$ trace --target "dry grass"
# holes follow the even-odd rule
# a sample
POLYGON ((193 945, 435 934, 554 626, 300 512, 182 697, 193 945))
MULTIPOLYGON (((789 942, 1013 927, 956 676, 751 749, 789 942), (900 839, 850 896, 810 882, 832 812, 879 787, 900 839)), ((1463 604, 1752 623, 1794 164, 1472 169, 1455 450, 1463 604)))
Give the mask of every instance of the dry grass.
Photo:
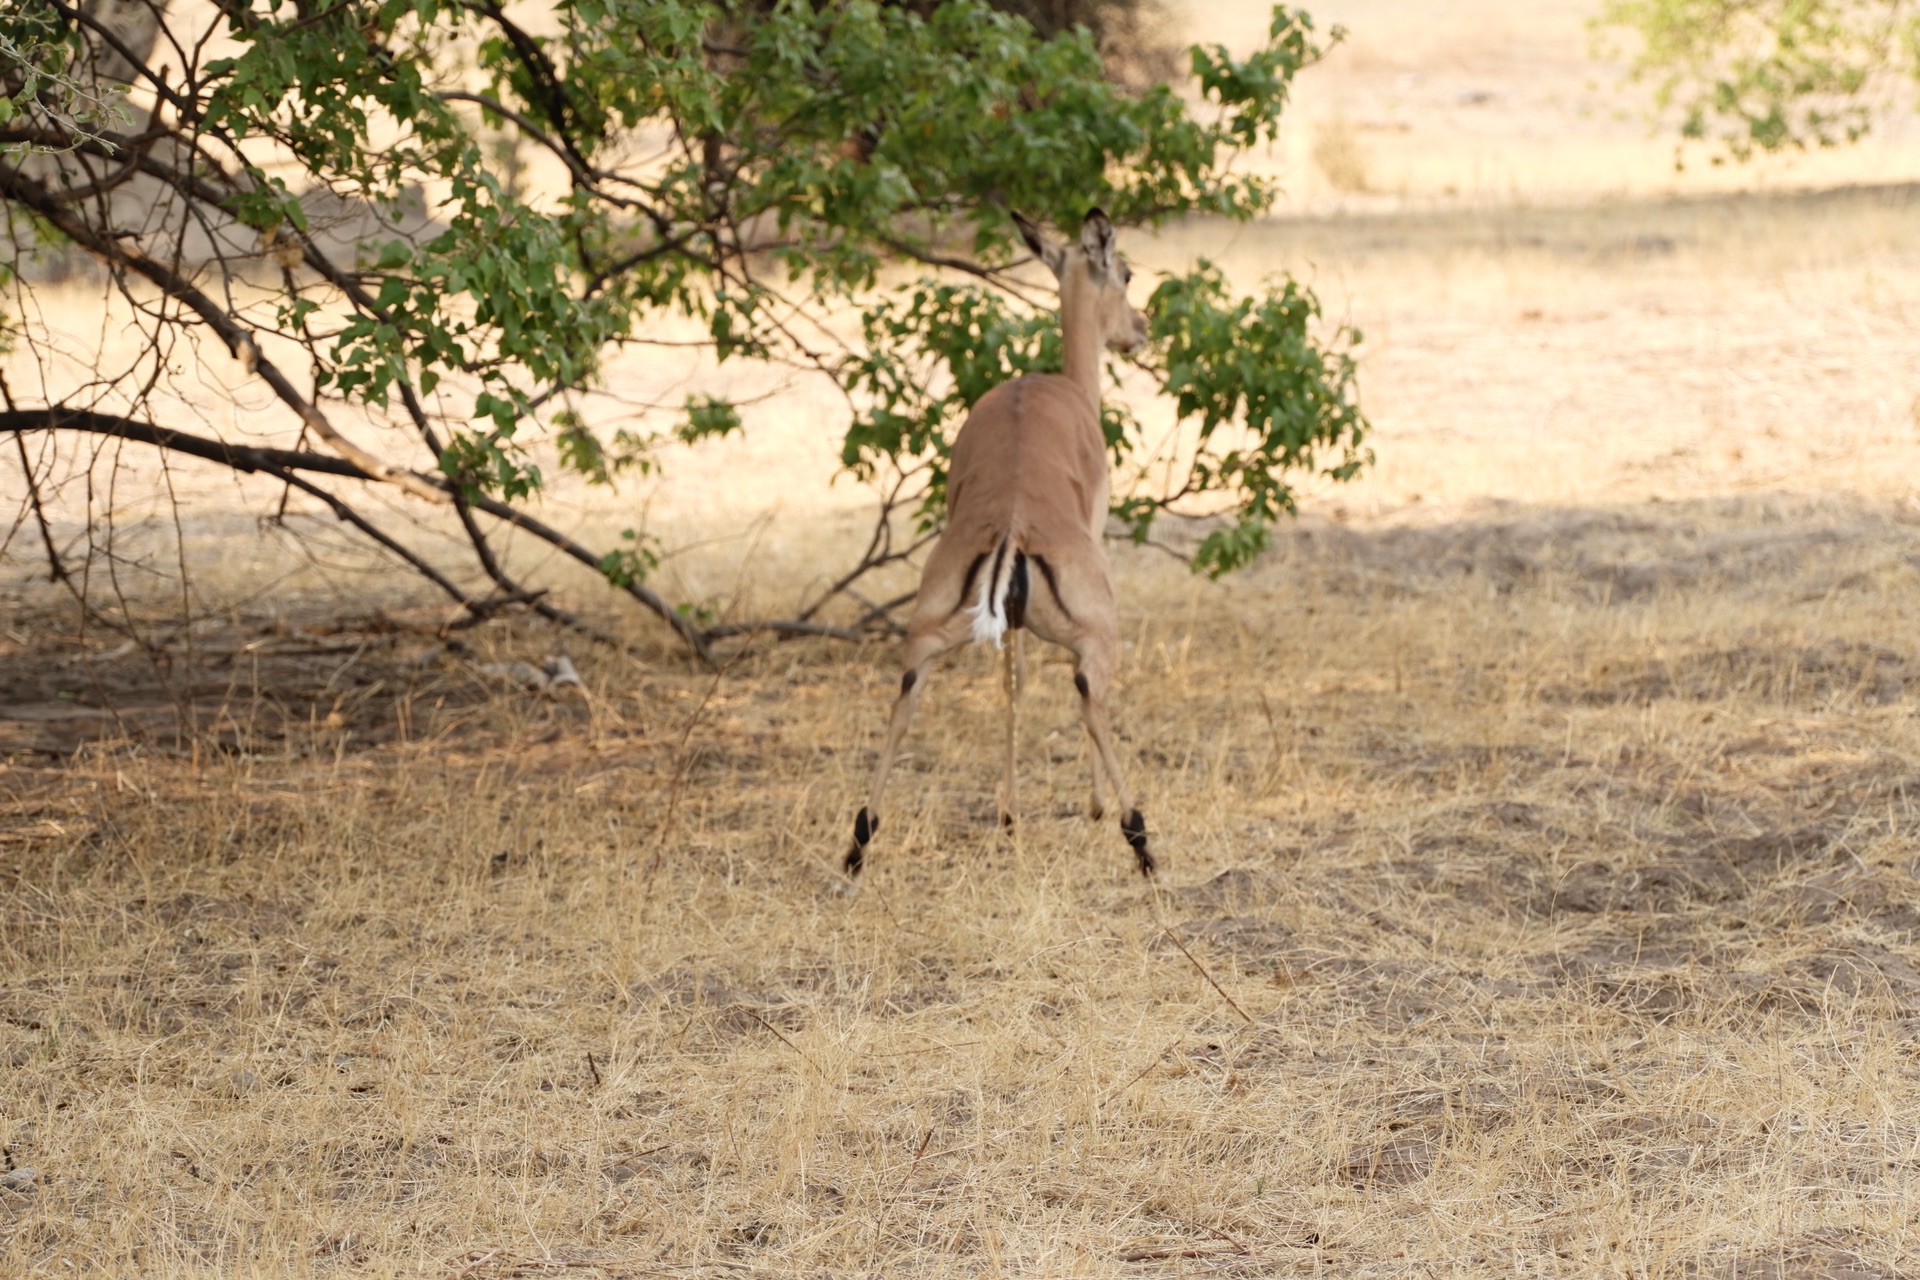
MULTIPOLYGON (((980 654, 941 673, 859 895, 843 897, 834 870, 892 683, 891 654, 773 646, 712 677, 665 658, 585 661, 592 698, 563 705, 480 688, 468 666, 424 665, 362 624, 357 652, 298 656, 314 626, 261 647, 284 713, 260 715, 245 662, 204 639, 195 679, 207 703, 256 708, 202 739, 199 764, 156 740, 72 746, 51 721, 16 735, 0 778, 0 1135, 19 1188, 0 1191, 0 1270, 9 1274, 728 1275, 1228 1274, 1906 1275, 1918 1268, 1920 903, 1914 889, 1916 528, 1896 510, 1855 504, 1748 500, 1360 531, 1303 526, 1263 568, 1216 588, 1145 552, 1121 557, 1129 642, 1120 720, 1169 874, 1143 888, 1115 831, 1078 817, 1086 770, 1064 671, 1041 668, 1027 721, 1026 825, 1010 843, 992 823, 995 685, 980 654)), ((59 658, 57 609, 21 590, 3 607, 9 703, 139 687, 142 658, 59 658)), ((486 642, 520 654, 542 641, 503 629, 486 642)))

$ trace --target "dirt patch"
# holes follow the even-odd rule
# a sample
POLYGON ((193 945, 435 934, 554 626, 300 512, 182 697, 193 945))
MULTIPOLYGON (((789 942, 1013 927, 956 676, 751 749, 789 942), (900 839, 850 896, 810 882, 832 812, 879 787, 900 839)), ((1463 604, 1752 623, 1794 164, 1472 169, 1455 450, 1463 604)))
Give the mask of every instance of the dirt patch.
MULTIPOLYGON (((500 692, 519 688, 509 658, 522 642, 499 630, 475 640, 439 634, 439 614, 428 611, 331 614, 314 612, 200 620, 183 635, 179 619, 157 607, 134 624, 140 640, 77 625, 69 608, 51 601, 8 613, 13 634, 39 637, 31 644, 0 636, 0 754, 66 758, 86 746, 113 744, 229 753, 365 750, 443 728, 448 722, 496 706, 500 692)), ((552 646, 556 638, 548 631, 537 643, 552 646)))
POLYGON ((1550 703, 1590 706, 1641 705, 1667 698, 1706 701, 1737 699, 1794 707, 1814 707, 1838 701, 1880 707, 1901 702, 1920 667, 1909 655, 1879 646, 1835 640, 1819 646, 1751 644, 1708 650, 1622 669, 1604 663, 1577 684, 1561 684, 1542 689, 1541 698, 1550 703))
POLYGON ((1724 904, 1744 901, 1771 887, 1780 877, 1800 874, 1829 862, 1838 833, 1832 825, 1735 837, 1703 838, 1698 843, 1677 839, 1681 847, 1640 866, 1618 867, 1596 862, 1578 863, 1532 894, 1529 905, 1545 916, 1623 912, 1646 914, 1677 911, 1694 904, 1724 904))
POLYGON ((1293 931, 1270 919, 1243 915, 1188 921, 1173 927, 1171 933, 1190 949, 1222 954, 1243 962, 1270 965, 1289 951, 1294 943, 1293 931))
POLYGON ((1431 1132, 1402 1130, 1380 1143, 1357 1148, 1346 1155, 1340 1163, 1339 1174, 1351 1185, 1362 1190, 1403 1187, 1421 1181, 1433 1171, 1442 1145, 1439 1135, 1431 1132))
POLYGON ((1823 1241, 1794 1241, 1780 1246, 1777 1251, 1759 1256, 1738 1256, 1710 1261, 1690 1262, 1682 1273, 1692 1280, 1896 1280, 1900 1273, 1870 1263, 1860 1252, 1823 1241))
POLYGON ((1245 867, 1232 867, 1201 883, 1174 889, 1177 899, 1193 908, 1221 911, 1270 904, 1282 888, 1280 880, 1271 872, 1245 867))

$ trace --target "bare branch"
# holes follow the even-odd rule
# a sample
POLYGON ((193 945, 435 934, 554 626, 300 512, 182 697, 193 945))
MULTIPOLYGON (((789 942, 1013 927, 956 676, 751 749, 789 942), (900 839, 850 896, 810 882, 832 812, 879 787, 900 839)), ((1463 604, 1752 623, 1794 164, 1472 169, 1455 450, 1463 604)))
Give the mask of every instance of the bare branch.
POLYGON ((138 274, 192 310, 220 336, 232 354, 263 379, 308 428, 373 479, 389 483, 430 502, 446 503, 449 495, 429 477, 390 466, 342 435, 316 406, 298 392, 283 372, 262 352, 252 334, 216 302, 168 266, 149 257, 131 239, 106 237, 78 220, 40 184, 13 167, 0 165, 0 193, 17 200, 47 221, 55 230, 103 260, 138 274))
POLYGON ((524 605, 544 617, 578 631, 611 648, 624 648, 617 639, 586 622, 578 616, 543 599, 544 592, 530 592, 517 588, 488 598, 475 598, 462 591, 427 561, 384 533, 336 496, 288 472, 273 471, 280 479, 326 503, 339 519, 352 525, 439 587, 467 611, 466 622, 453 624, 453 629, 485 621, 511 605, 524 605))
POLYGON ((478 600, 461 589, 430 563, 382 531, 337 496, 289 471, 278 467, 262 467, 264 471, 274 475, 292 487, 317 498, 328 506, 339 520, 349 524, 402 560, 473 615, 479 617, 490 616, 498 608, 493 602, 478 600))
MULTIPOLYGON (((41 430, 73 430, 142 443, 221 464, 239 471, 267 474, 326 502, 336 515, 400 557, 477 617, 489 616, 506 605, 523 604, 544 617, 583 632, 614 648, 620 643, 572 613, 542 598, 545 592, 530 592, 515 586, 496 597, 475 600, 422 559, 364 519, 337 497, 295 475, 302 470, 367 481, 375 479, 349 462, 323 454, 233 445, 127 418, 57 406, 48 409, 0 411, 0 433, 13 432, 18 440, 27 432, 41 430)), ((482 499, 481 508, 554 544, 597 569, 599 562, 586 550, 534 519, 490 499, 482 499)), ((642 587, 630 593, 668 620, 702 658, 711 656, 697 631, 655 594, 642 587)), ((449 483, 444 492, 449 501, 453 494, 449 483)))
POLYGON ((1031 305, 1041 305, 1006 269, 986 266, 970 260, 941 254, 921 248, 907 241, 885 236, 876 236, 877 241, 903 256, 929 265, 957 271, 983 280, 1031 305))
POLYGON ((0 412, 0 432, 22 433, 41 430, 73 430, 134 441, 209 460, 242 472, 266 472, 285 470, 317 472, 370 481, 377 479, 350 461, 318 453, 228 444, 129 418, 60 406, 0 412))
MULTIPOLYGON (((602 560, 584 546, 533 517, 485 495, 468 495, 468 500, 475 508, 524 530, 599 573, 602 560)), ((621 584, 623 590, 668 624, 701 659, 711 665, 718 662, 708 642, 708 635, 641 582, 621 584)))
POLYGON ((796 620, 761 620, 752 622, 719 624, 706 629, 703 634, 710 641, 740 636, 767 633, 786 637, 817 636, 855 642, 868 638, 858 630, 796 620))
POLYGON ((450 90, 438 92, 435 96, 445 102, 465 102, 474 104, 515 124, 528 136, 562 160, 577 181, 590 187, 597 173, 585 165, 572 150, 566 147, 524 114, 488 96, 465 91, 450 90))
POLYGON ((198 107, 192 100, 181 96, 161 75, 156 74, 146 66, 145 59, 135 54, 110 28, 82 10, 68 5, 59 0, 42 0, 68 21, 84 27, 94 33, 144 79, 153 86, 158 96, 174 107, 183 120, 196 121, 201 117, 198 107))

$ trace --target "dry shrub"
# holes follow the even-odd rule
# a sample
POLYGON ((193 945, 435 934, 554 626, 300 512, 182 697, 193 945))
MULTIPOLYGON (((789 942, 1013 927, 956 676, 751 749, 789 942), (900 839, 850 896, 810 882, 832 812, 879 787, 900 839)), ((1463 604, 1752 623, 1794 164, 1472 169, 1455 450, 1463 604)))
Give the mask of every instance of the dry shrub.
POLYGON ((1346 119, 1337 117, 1316 126, 1311 152, 1313 161, 1335 191, 1350 194, 1363 194, 1372 190, 1366 153, 1357 131, 1346 119))

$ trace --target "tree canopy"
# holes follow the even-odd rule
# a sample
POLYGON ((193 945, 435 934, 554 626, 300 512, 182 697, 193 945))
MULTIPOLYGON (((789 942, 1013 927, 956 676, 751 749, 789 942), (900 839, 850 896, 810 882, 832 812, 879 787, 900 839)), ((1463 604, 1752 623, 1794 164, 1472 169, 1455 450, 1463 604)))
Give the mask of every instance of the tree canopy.
POLYGON ((1920 77, 1920 7, 1911 0, 1609 0, 1597 20, 1598 27, 1633 30, 1641 42, 1633 62, 1635 77, 1652 82, 1660 108, 1677 110, 1682 138, 1716 143, 1727 155, 1744 161, 1756 153, 1855 142, 1869 130, 1875 110, 1874 87, 1900 74, 1920 77))
MULTIPOLYGON (((580 546, 533 514, 545 461, 601 483, 658 466, 672 445, 743 429, 739 405, 697 396, 644 426, 604 433, 580 409, 623 344, 693 342, 719 361, 780 363, 832 381, 848 405, 842 462, 884 495, 872 548, 847 577, 774 628, 849 635, 892 624, 885 606, 826 622, 853 578, 908 554, 937 523, 946 444, 973 399, 1005 376, 1058 363, 1058 336, 1048 308, 1011 270, 1022 260, 1009 209, 1070 226, 1094 203, 1132 227, 1200 214, 1246 220, 1271 208, 1275 186, 1233 167, 1243 151, 1274 139, 1293 78, 1325 50, 1308 14, 1276 7, 1265 44, 1242 59, 1217 46, 1191 49, 1192 94, 1117 84, 1085 27, 1044 38, 1023 18, 976 0, 907 4, 718 0, 568 0, 507 8, 493 0, 219 0, 206 10, 158 0, 19 0, 0 21, 0 188, 18 261, 57 251, 87 254, 153 336, 139 357, 70 386, 9 387, 0 432, 15 434, 30 487, 55 461, 28 458, 27 433, 110 435, 273 476, 314 498, 439 585, 476 619, 522 605, 571 621, 542 591, 511 578, 488 541, 501 522, 553 543, 656 612, 700 652, 747 624, 696 618, 647 586, 659 549, 643 528, 610 549, 580 546), (273 391, 299 441, 277 450, 162 420, 155 389, 180 376, 181 334, 210 335, 273 391), (352 496, 360 483, 387 484, 456 512, 490 587, 477 594, 371 519, 352 496), (865 316, 854 342, 826 322, 851 308, 865 316)), ((1107 410, 1117 507, 1143 539, 1161 511, 1226 511, 1231 521, 1201 545, 1196 566, 1218 575, 1257 554, 1301 471, 1349 479, 1367 460, 1349 328, 1324 325, 1312 291, 1289 279, 1242 298, 1204 261, 1153 290, 1148 368, 1200 439, 1173 477, 1126 410, 1107 410)), ((33 323, 14 321, 13 341, 50 341, 33 323)))

